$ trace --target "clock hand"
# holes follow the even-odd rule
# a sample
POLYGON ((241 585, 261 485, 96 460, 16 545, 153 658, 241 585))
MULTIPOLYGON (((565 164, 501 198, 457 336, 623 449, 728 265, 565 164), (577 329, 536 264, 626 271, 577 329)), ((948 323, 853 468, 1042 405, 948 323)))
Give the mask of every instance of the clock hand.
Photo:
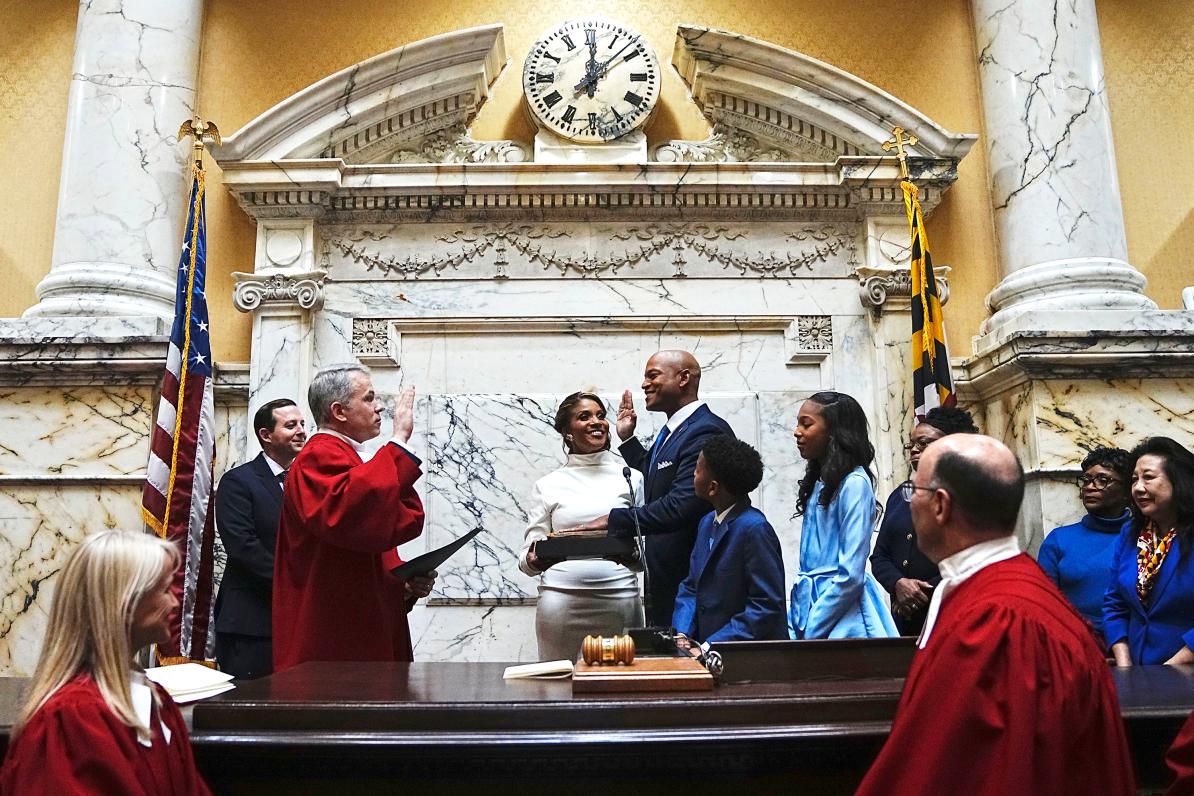
POLYGON ((574 93, 578 94, 583 90, 587 90, 590 85, 595 89, 596 83, 599 78, 603 76, 607 68, 627 49, 636 42, 634 38, 625 45, 613 56, 608 59, 590 75, 588 73, 574 88, 574 93))
MULTIPOLYGON (((586 33, 588 40, 589 57, 587 61, 584 81, 588 81, 596 75, 596 39, 595 35, 589 37, 586 33)), ((591 99, 594 97, 596 85, 595 80, 587 84, 587 96, 591 99)))

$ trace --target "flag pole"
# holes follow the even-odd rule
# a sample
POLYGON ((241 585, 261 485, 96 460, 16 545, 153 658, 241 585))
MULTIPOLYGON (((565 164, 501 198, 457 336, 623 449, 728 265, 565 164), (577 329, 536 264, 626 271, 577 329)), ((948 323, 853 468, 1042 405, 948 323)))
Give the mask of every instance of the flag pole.
POLYGON ((895 151, 899 163, 900 181, 910 232, 911 317, 912 323, 911 349, 912 357, 914 416, 921 421, 928 411, 939 406, 954 406, 956 402, 939 295, 924 227, 923 214, 916 185, 911 181, 908 166, 908 149, 920 143, 916 136, 897 126, 892 129, 893 138, 881 144, 885 152, 895 151))

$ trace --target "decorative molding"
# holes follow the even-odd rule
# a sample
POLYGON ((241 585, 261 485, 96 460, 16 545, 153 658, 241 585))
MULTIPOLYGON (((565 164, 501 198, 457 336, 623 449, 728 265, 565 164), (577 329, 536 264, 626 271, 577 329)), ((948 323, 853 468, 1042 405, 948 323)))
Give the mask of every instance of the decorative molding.
POLYGON ((414 146, 404 145, 389 155, 385 161, 392 163, 520 163, 529 159, 529 149, 523 144, 510 140, 486 141, 476 141, 468 135, 465 124, 461 122, 450 127, 436 131, 425 137, 414 146))
MULTIPOLYGON (((861 304, 876 314, 889 310, 905 310, 910 308, 912 297, 912 282, 910 269, 892 268, 857 267, 856 271, 859 281, 859 292, 861 304)), ((935 266, 934 270, 935 280, 938 287, 940 303, 944 306, 948 301, 949 295, 948 275, 952 269, 948 266, 935 266)))
POLYGON ((758 138, 764 147, 787 149, 802 140, 842 156, 863 155, 882 156, 882 144, 896 125, 914 133, 920 141, 910 152, 913 163, 920 158, 960 160, 972 147, 978 136, 952 134, 919 112, 874 85, 805 54, 739 34, 704 27, 680 25, 671 61, 697 102, 713 122, 742 130, 758 138))
POLYGON ((661 162, 768 162, 812 160, 830 162, 836 159, 836 153, 809 143, 809 148, 799 152, 792 149, 787 151, 776 148, 767 148, 747 132, 716 122, 709 137, 701 141, 671 140, 657 147, 654 152, 654 159, 661 162), (816 157, 807 157, 814 153, 810 150, 816 150, 816 157))
POLYGON ((708 263, 746 276, 789 277, 812 271, 813 266, 844 254, 849 266, 857 266, 857 237, 848 229, 835 225, 808 226, 787 234, 784 240, 802 245, 780 252, 742 252, 742 244, 727 245, 746 238, 746 231, 701 223, 663 223, 631 226, 612 232, 605 245, 592 245, 589 250, 610 252, 627 243, 620 253, 573 255, 548 246, 549 241, 572 236, 566 231, 543 226, 526 225, 494 227, 478 226, 435 237, 438 243, 458 246, 444 253, 422 253, 400 257, 371 250, 357 241, 329 237, 325 242, 323 266, 332 267, 329 256, 332 249, 369 270, 412 280, 424 275, 440 276, 444 271, 482 260, 491 248, 495 253, 493 279, 508 279, 506 253, 512 251, 520 254, 526 263, 557 271, 561 276, 575 275, 585 278, 617 275, 621 269, 630 269, 672 251, 673 278, 687 277, 685 252, 696 255, 708 263))
POLYGON ((348 163, 367 163, 393 152, 405 142, 423 138, 442 129, 466 124, 482 105, 507 60, 502 24, 495 24, 456 31, 407 44, 341 70, 286 98, 211 149, 217 163, 260 160, 271 161, 311 158, 338 158, 348 163))
POLYGON ((326 277, 326 271, 317 270, 304 272, 263 274, 259 273, 232 272, 236 283, 233 294, 233 304, 240 312, 252 312, 264 305, 283 305, 292 304, 303 310, 320 309, 323 303, 323 287, 326 277))

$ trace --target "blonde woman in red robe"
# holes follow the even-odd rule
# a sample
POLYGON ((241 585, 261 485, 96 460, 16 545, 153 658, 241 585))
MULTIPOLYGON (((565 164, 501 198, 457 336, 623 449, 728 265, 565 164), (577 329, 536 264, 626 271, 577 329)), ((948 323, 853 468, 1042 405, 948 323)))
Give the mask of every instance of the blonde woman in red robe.
POLYGON ((188 732, 179 709, 165 691, 147 679, 133 658, 140 649, 169 640, 169 617, 179 604, 171 589, 172 577, 179 564, 179 554, 171 544, 142 532, 107 531, 90 536, 74 551, 61 573, 46 633, 46 639, 24 704, 13 727, 11 744, 0 775, 0 794, 81 793, 167 795, 206 794, 210 792, 194 765, 188 732))

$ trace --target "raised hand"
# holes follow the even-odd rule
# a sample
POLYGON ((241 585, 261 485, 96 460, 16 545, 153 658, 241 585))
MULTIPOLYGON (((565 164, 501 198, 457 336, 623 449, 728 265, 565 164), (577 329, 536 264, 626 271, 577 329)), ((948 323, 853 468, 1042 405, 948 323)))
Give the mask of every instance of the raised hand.
POLYGON ((413 431, 413 413, 415 398, 415 389, 412 385, 401 393, 394 407, 393 437, 405 442, 409 440, 413 431))
POLYGON ((619 405, 616 422, 616 430, 620 439, 624 441, 632 436, 636 428, 637 420, 631 390, 625 390, 619 405))

